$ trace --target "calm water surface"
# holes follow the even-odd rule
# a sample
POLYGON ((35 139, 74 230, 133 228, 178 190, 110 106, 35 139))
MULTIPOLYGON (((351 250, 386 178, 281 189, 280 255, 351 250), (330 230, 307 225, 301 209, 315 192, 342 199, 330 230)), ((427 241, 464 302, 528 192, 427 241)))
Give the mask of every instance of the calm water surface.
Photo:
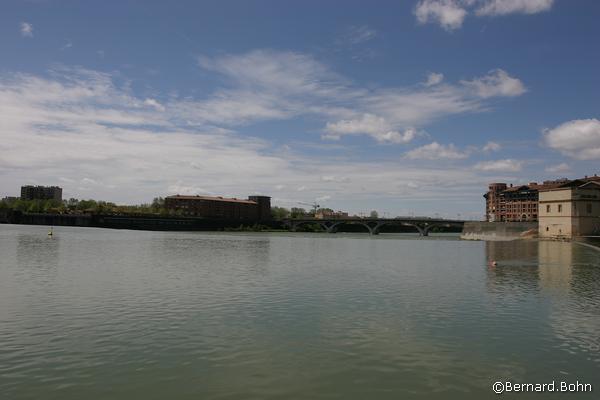
MULTIPOLYGON (((464 242, 451 237, 419 239, 399 235, 247 234, 147 232, 58 227, 53 238, 46 235, 47 227, 0 225, 0 399, 17 399, 469 399, 496 398, 490 387, 497 379, 528 383, 562 380, 592 383, 597 394, 600 390, 600 251, 578 244, 546 242, 464 242), (498 267, 488 266, 491 259, 498 261, 498 267)), ((554 398, 596 398, 592 393, 548 396, 554 398)), ((523 398, 540 398, 533 394, 522 394, 523 398)))

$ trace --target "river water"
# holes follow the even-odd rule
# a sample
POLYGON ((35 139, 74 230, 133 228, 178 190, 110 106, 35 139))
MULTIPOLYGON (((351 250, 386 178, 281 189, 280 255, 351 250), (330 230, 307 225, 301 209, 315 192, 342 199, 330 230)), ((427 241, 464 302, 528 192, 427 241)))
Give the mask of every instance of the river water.
MULTIPOLYGON (((313 234, 251 234, 154 232, 57 227, 53 238, 46 235, 48 227, 0 225, 0 399, 471 399, 496 398, 491 387, 496 380, 529 383, 560 381, 591 383, 600 392, 600 251, 579 244, 530 241, 506 242, 469 242, 451 236, 420 238, 411 235, 313 234)), ((555 394, 551 398, 594 398, 589 392, 569 395, 555 394)), ((529 392, 524 398, 539 397, 529 392)))

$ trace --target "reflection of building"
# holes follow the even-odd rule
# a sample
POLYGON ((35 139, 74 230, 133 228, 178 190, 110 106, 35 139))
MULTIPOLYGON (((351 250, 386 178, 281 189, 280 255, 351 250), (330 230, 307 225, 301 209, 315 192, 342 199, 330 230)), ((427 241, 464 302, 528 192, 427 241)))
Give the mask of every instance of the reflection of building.
POLYGON ((268 220, 271 218, 270 196, 250 196, 247 200, 232 198, 201 196, 196 196, 174 195, 165 198, 165 207, 169 210, 180 211, 188 215, 210 218, 235 219, 255 221, 268 220))
POLYGON ((348 218, 348 215, 349 216, 347 212, 328 210, 321 209, 316 212, 315 217, 317 219, 339 219, 348 218))
POLYGON ((62 188, 55 186, 34 186, 29 185, 21 187, 21 200, 51 200, 62 201, 62 188))
POLYGON ((569 238, 578 236, 595 235, 600 234, 600 182, 576 180, 564 184, 556 188, 543 190, 539 195, 540 212, 539 221, 539 237, 562 237, 569 238))
POLYGON ((539 250, 538 255, 540 287, 547 289, 558 289, 567 291, 570 289, 573 271, 573 244, 568 242, 560 243, 548 241, 538 241, 538 248, 539 250))
MULTIPOLYGON (((536 182, 532 182, 527 185, 519 185, 513 186, 512 184, 508 186, 504 183, 493 183, 489 185, 488 192, 483 195, 486 200, 486 221, 491 222, 510 221, 508 222, 523 221, 537 221, 539 215, 538 204, 540 191, 557 188, 572 181, 565 179, 550 181, 544 181, 541 185, 536 182)), ((600 182, 600 177, 594 175, 594 177, 586 177, 576 181, 587 182, 600 182)))

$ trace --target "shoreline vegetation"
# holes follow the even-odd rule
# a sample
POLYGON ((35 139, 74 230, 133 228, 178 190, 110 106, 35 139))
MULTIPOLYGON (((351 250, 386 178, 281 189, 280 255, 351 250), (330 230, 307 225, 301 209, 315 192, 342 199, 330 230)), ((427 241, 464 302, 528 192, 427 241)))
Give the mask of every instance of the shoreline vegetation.
MULTIPOLYGON (((333 212, 328 208, 321 208, 314 210, 307 210, 293 207, 289 209, 276 206, 271 207, 271 221, 267 222, 227 221, 223 220, 198 217, 187 215, 180 210, 174 211, 165 208, 164 198, 156 197, 151 202, 137 205, 118 205, 108 201, 70 199, 61 201, 51 200, 23 200, 19 198, 6 199, 0 200, 0 222, 37 225, 66 225, 100 227, 160 230, 187 230, 182 226, 168 226, 171 221, 182 220, 189 222, 189 230, 211 230, 233 232, 290 232, 289 228, 282 223, 283 219, 308 218, 314 217, 317 212, 333 212), (130 224, 125 223, 120 225, 105 225, 105 219, 129 219, 130 224), (142 226, 135 222, 144 220, 151 221, 163 221, 165 224, 146 224, 142 226)), ((297 227, 296 232, 324 232, 323 227, 318 223, 307 223, 297 227)), ((401 226, 387 226, 382 228, 382 233, 394 233, 415 232, 414 228, 401 226)), ((341 232, 365 232, 365 228, 358 225, 346 224, 339 227, 341 232)), ((461 232, 454 228, 435 228, 430 232, 461 232)), ((373 210, 369 216, 377 218, 378 213, 373 210)))

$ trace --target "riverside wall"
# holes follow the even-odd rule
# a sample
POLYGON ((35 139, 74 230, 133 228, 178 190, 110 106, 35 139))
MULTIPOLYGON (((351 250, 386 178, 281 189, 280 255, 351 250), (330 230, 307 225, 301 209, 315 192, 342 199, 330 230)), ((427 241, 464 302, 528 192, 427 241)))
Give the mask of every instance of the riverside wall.
POLYGON ((467 240, 505 241, 537 237, 538 231, 538 222, 483 222, 469 221, 464 224, 461 238, 467 240))
POLYGON ((238 220, 167 216, 145 215, 128 216, 124 215, 104 215, 100 214, 90 215, 47 214, 12 212, 10 213, 0 213, 0 223, 24 224, 31 225, 66 226, 91 227, 118 229, 151 230, 178 231, 218 231, 238 228, 242 226, 251 226, 257 223, 268 228, 281 229, 281 223, 277 221, 258 221, 238 220))

